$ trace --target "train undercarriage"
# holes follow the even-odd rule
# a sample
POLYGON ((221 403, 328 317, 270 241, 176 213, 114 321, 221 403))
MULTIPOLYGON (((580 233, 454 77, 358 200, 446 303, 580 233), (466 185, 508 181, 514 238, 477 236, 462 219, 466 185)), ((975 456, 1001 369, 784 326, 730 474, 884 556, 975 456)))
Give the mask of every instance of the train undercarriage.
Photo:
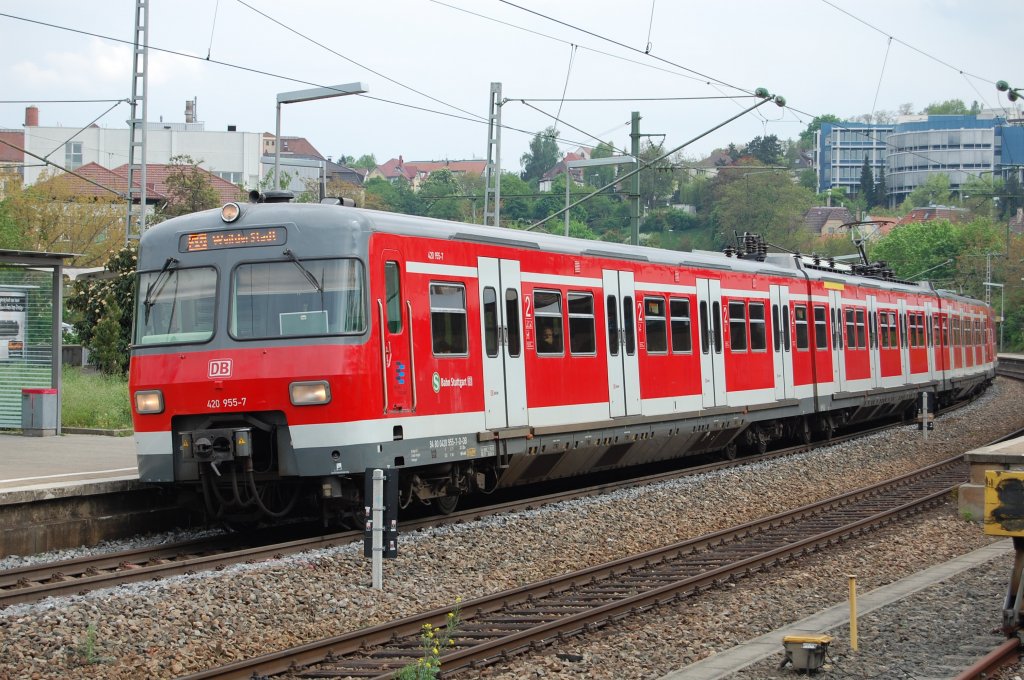
MULTIPOLYGON (((715 452, 728 459, 762 453, 780 442, 799 443, 830 439, 837 430, 864 422, 914 416, 918 392, 906 391, 886 399, 864 400, 859 406, 808 415, 724 419, 719 429, 686 428, 680 421, 631 428, 614 436, 594 437, 588 435, 536 437, 522 455, 501 455, 400 469, 399 502, 403 509, 411 505, 432 505, 443 514, 453 512, 462 496, 492 492, 500 488, 573 477, 579 475, 715 452)), ((194 489, 210 519, 239 527, 296 518, 318 518, 326 525, 361 526, 366 506, 363 475, 302 476, 282 474, 281 451, 286 438, 283 414, 252 414, 219 421, 196 417, 183 419, 177 432, 183 454, 177 464, 180 479, 195 479, 194 489)), ((983 380, 935 395, 940 407, 982 392, 990 380, 983 380)))

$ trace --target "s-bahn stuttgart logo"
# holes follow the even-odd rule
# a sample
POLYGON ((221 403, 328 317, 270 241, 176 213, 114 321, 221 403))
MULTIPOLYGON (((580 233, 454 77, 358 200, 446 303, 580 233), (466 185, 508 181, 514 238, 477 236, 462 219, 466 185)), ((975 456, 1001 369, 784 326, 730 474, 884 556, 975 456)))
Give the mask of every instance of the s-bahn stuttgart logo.
POLYGON ((208 372, 208 377, 212 379, 230 377, 232 372, 232 359, 214 359, 209 361, 208 372))

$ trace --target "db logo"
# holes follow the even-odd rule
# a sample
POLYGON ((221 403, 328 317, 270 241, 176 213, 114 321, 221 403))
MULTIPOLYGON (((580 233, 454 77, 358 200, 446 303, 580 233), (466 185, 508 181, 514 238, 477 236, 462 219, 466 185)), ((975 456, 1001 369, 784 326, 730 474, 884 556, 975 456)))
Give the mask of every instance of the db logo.
POLYGON ((232 359, 217 359, 215 360, 210 360, 208 370, 208 378, 219 378, 230 377, 232 370, 232 359))

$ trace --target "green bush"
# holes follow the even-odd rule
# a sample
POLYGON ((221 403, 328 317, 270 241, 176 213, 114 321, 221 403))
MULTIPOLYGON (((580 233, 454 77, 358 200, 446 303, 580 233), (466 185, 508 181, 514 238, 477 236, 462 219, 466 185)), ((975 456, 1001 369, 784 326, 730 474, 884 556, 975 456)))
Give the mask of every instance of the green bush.
POLYGON ((132 429, 130 404, 126 378, 85 371, 77 367, 65 367, 63 373, 61 420, 62 427, 72 427, 106 429, 132 429))

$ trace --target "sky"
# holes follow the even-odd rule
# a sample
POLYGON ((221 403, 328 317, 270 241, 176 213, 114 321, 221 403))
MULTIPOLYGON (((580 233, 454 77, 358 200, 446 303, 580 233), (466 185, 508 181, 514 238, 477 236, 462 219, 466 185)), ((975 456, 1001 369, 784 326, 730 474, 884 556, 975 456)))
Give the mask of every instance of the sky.
MULTIPOLYGON (((282 134, 306 137, 324 156, 373 154, 379 164, 400 155, 407 161, 486 158, 491 82, 502 84, 501 168, 516 173, 535 133, 555 125, 563 152, 604 141, 628 151, 631 111, 641 113, 640 131, 667 151, 689 142, 680 152, 693 161, 731 142, 741 145, 760 135, 795 140, 816 115, 833 114, 843 118, 910 105, 915 114, 930 103, 956 99, 990 108, 1011 106, 994 85, 998 79, 1024 89, 1024 61, 1018 36, 1024 23, 1024 3, 1019 0, 561 0, 149 0, 148 120, 183 122, 186 100, 196 99, 198 117, 209 130, 274 131, 277 93, 357 82, 368 84, 368 93, 282 106, 282 134), (770 102, 749 113, 756 87, 785 98, 785 108, 770 102)), ((41 125, 125 127, 130 108, 122 100, 131 95, 134 0, 0 0, 0 129, 21 129, 27 104, 38 105, 41 125)))

